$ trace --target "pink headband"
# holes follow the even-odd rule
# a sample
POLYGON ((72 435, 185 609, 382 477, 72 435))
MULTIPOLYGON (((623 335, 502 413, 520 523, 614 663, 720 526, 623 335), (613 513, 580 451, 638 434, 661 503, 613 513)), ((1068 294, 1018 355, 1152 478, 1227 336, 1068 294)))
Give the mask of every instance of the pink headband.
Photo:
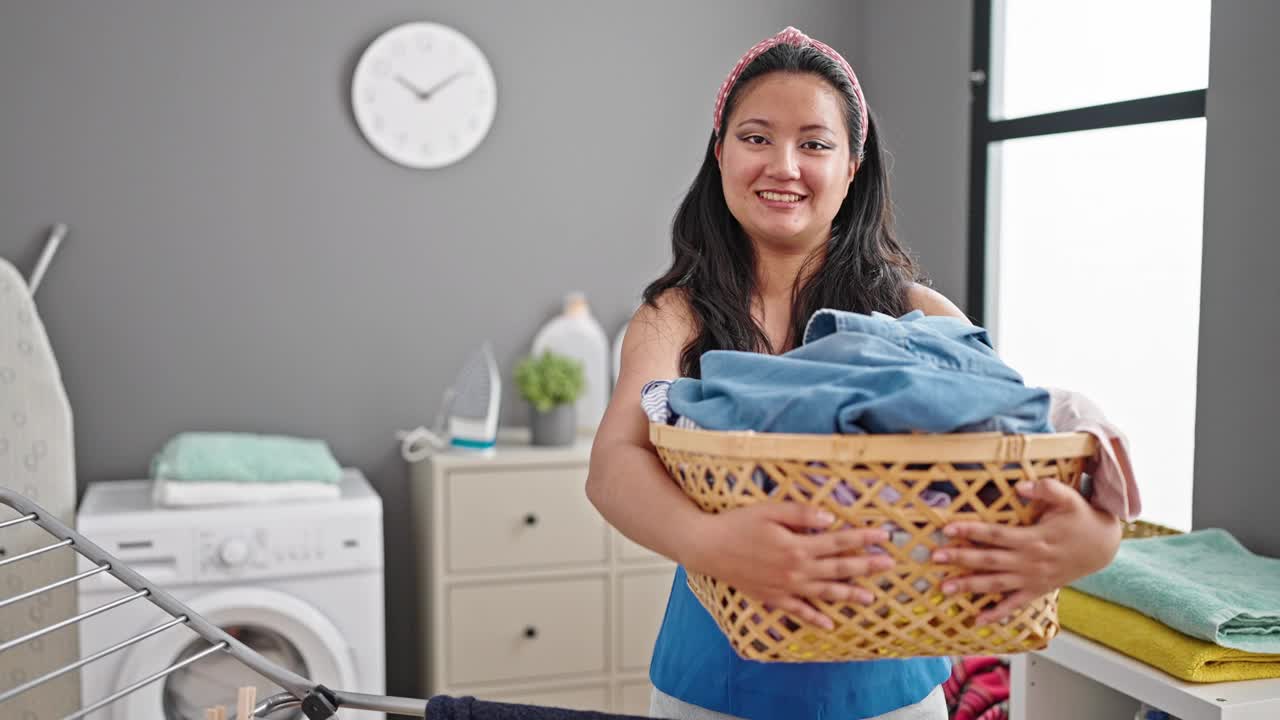
POLYGON ((797 47, 811 47, 835 61, 843 70, 850 80, 859 107, 860 125, 856 156, 861 159, 868 129, 867 106, 858 80, 851 67, 843 57, 831 47, 809 37, 794 27, 789 26, 778 34, 759 43, 753 47, 739 60, 719 89, 714 113, 713 132, 719 133, 724 106, 728 96, 743 70, 762 54, 774 46, 785 44, 797 47))

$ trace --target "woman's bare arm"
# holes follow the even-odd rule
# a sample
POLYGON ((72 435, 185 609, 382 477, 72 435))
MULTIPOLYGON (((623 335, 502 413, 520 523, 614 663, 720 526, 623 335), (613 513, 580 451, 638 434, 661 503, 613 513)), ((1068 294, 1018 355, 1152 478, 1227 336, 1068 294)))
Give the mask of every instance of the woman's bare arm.
POLYGON ((817 596, 833 602, 855 599, 868 604, 873 598, 867 590, 853 586, 847 579, 884 571, 893 565, 889 557, 850 554, 872 543, 886 543, 887 535, 879 529, 835 530, 814 535, 802 531, 812 528, 830 529, 836 517, 801 502, 762 503, 715 515, 702 513, 667 474, 648 438, 648 421, 639 402, 643 384, 652 379, 670 379, 679 376, 679 357, 693 327, 680 297, 667 295, 655 307, 641 307, 629 326, 622 350, 622 367, 612 400, 595 438, 586 492, 601 514, 625 536, 692 569, 728 582, 746 594, 812 624, 830 628, 833 622, 804 600, 817 596))
POLYGON ((648 439, 648 421, 640 404, 641 390, 648 381, 655 379, 676 379, 679 375, 679 356, 690 335, 691 323, 681 301, 669 293, 659 299, 658 307, 643 305, 629 323, 622 350, 619 376, 608 407, 595 436, 586 490, 589 498, 607 520, 626 536, 638 543, 678 562, 684 562, 683 554, 692 544, 684 535, 697 525, 703 514, 670 478, 648 439))

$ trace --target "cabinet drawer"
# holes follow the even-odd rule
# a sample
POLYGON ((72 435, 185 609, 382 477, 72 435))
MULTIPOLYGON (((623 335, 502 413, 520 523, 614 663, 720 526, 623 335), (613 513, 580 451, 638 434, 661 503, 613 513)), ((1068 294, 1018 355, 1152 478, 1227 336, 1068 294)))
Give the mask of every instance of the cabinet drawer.
POLYGON ((643 669, 648 666, 667 603, 675 568, 663 571, 625 573, 619 579, 620 626, 619 631, 619 667, 624 670, 643 669))
POLYGON ((486 471, 452 471, 446 481, 447 558, 451 571, 469 571, 603 563, 606 557, 607 525, 585 496, 586 466, 486 471))
POLYGON ((454 586, 448 591, 447 626, 448 681, 449 685, 530 679, 605 671, 606 578, 454 586))
POLYGON ((652 686, 647 681, 636 681, 619 684, 617 699, 614 712, 621 714, 648 718, 651 699, 652 686))
POLYGON ((487 693, 475 693, 478 698, 506 703, 512 703, 586 711, 609 712, 608 687, 602 684, 597 686, 554 689, 508 693, 499 692, 487 693))

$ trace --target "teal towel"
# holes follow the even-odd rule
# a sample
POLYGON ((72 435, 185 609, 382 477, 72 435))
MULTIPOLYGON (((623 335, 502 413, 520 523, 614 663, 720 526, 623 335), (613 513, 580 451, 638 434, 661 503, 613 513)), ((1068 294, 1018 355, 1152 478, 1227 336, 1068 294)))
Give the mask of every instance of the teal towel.
POLYGON ((324 441, 283 436, 241 433, 189 432, 175 435, 152 460, 151 473, 153 478, 182 482, 237 482, 260 483, 300 482, 339 483, 343 472, 324 441))
POLYGON ((1209 529, 1178 535, 1124 541, 1112 563, 1106 569, 1077 580, 1072 587, 1105 600, 1131 608, 1188 635, 1231 648, 1258 653, 1280 654, 1280 560, 1253 555, 1225 530, 1209 529))

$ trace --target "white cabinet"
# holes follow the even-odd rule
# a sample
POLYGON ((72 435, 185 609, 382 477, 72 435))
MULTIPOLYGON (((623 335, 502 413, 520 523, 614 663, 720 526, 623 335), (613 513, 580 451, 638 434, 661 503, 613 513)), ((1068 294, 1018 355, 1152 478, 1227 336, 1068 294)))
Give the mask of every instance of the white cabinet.
POLYGON ((1063 629, 1046 650, 1012 656, 1010 720, 1076 720, 1081 717, 1102 720, 1132 720, 1141 701, 1185 720, 1274 720, 1280 717, 1280 679, 1221 683, 1189 683, 1173 677, 1160 670, 1063 629))
POLYGON ((447 545, 448 569, 459 573, 484 570, 515 570, 542 567, 598 566, 607 561, 607 524, 584 498, 586 467, 558 466, 545 468, 487 468, 483 470, 456 469, 449 472, 444 480, 447 505, 442 520, 447 526, 447 545))
POLYGON ((670 561, 633 543, 609 527, 584 495, 590 446, 585 441, 568 448, 535 448, 518 444, 501 444, 492 456, 445 452, 411 466, 411 495, 417 549, 422 625, 425 630, 424 684, 429 694, 471 695, 490 700, 644 715, 650 693, 647 668, 675 568, 670 561))
POLYGON ((607 585, 604 577, 529 581, 513 580, 472 584, 452 584, 446 595, 444 636, 446 652, 444 682, 450 686, 508 682, 602 673, 606 672, 607 585))

